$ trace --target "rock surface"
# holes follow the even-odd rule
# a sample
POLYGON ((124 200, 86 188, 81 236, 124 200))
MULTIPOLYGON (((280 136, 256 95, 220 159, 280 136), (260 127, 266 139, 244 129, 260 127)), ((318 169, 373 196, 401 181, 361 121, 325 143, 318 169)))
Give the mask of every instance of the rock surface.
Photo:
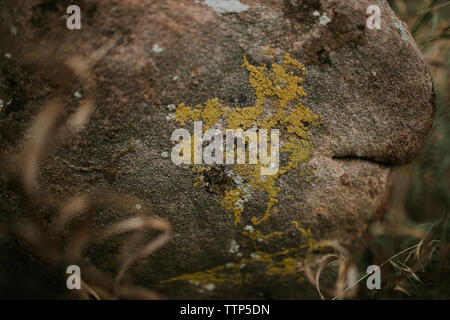
MULTIPOLYGON (((220 1, 80 1, 82 10, 82 30, 67 31, 63 17, 67 4, 63 1, 35 1, 15 0, 2 5, 0 74, 4 80, 0 89, 0 99, 5 102, 0 112, 0 132, 2 151, 21 146, 25 130, 52 96, 63 97, 67 118, 84 101, 95 101, 93 111, 84 129, 56 147, 42 162, 38 188, 62 201, 76 194, 86 194, 97 202, 96 232, 101 232, 112 223, 149 207, 152 213, 170 222, 173 233, 171 240, 151 255, 137 261, 132 268, 131 276, 136 284, 153 289, 167 298, 318 298, 317 293, 298 267, 310 250, 315 255, 323 255, 314 245, 314 241, 333 240, 357 255, 370 222, 379 218, 386 204, 391 166, 409 162, 420 150, 434 118, 434 89, 430 72, 407 29, 395 16, 385 1, 267 1, 245 0, 224 4, 220 1), (307 66, 302 87, 306 95, 298 100, 322 120, 319 126, 307 126, 307 140, 311 147, 309 161, 279 177, 276 209, 264 223, 254 225, 252 217, 262 218, 267 207, 268 194, 254 190, 237 224, 223 204, 226 192, 243 184, 219 166, 206 173, 198 174, 187 166, 175 166, 167 155, 172 150, 171 133, 181 125, 171 115, 180 103, 192 106, 217 98, 220 105, 245 108, 255 105, 256 95, 249 81, 249 71, 243 66, 244 56, 253 67, 282 62, 287 54, 307 66), (368 30, 366 8, 373 3, 381 7, 381 29, 368 30), (102 205, 102 198, 115 193, 130 195, 122 211, 102 205), (73 57, 80 57, 86 69, 74 67, 73 57), (201 175, 208 184, 194 185, 201 175)), ((125 240, 118 238, 90 248, 87 254, 100 270, 113 275, 117 270, 115 252, 125 240)), ((20 220, 26 211, 9 183, 1 186, 1 222, 13 216, 20 220)))

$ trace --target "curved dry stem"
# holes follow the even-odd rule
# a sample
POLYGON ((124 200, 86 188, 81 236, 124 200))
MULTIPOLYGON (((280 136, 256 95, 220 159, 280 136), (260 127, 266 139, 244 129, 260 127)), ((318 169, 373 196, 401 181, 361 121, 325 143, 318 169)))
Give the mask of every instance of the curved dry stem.
POLYGON ((117 224, 113 227, 105 234, 105 238, 107 238, 129 232, 142 232, 147 229, 152 230, 159 230, 163 232, 152 241, 148 243, 139 249, 133 254, 129 255, 122 264, 116 276, 114 283, 114 291, 117 295, 122 292, 119 288, 121 280, 122 280, 126 272, 135 261, 148 256, 161 247, 171 239, 171 225, 162 219, 151 217, 142 217, 138 216, 117 224))
POLYGON ((38 116, 26 134, 26 138, 28 141, 23 152, 24 165, 23 174, 23 181, 25 190, 28 195, 36 193, 38 189, 38 184, 37 179, 39 171, 39 163, 43 158, 45 152, 53 139, 54 133, 58 128, 63 116, 63 107, 61 98, 53 98, 48 102, 43 111, 38 116))
MULTIPOLYGON (((121 285, 122 279, 132 264, 138 259, 148 256, 161 247, 171 238, 171 225, 161 218, 139 216, 128 219, 117 224, 97 239, 105 239, 128 232, 135 233, 134 241, 141 240, 146 230, 158 230, 163 232, 153 240, 145 244, 135 252, 127 257, 121 266, 114 280, 110 279, 102 274, 94 265, 83 259, 83 251, 94 239, 90 239, 89 232, 94 222, 96 202, 101 202, 105 197, 109 206, 121 210, 128 211, 132 208, 126 206, 125 196, 118 194, 113 194, 108 197, 103 195, 103 199, 88 200, 86 195, 75 196, 59 205, 59 209, 50 226, 56 234, 51 234, 41 226, 37 227, 38 219, 19 225, 16 231, 22 238, 32 245, 43 258, 51 265, 55 266, 66 258, 72 261, 77 261, 83 264, 85 278, 96 285, 89 285, 83 280, 81 296, 87 299, 90 295, 96 299, 106 298, 110 300, 119 296, 149 299, 154 299, 158 296, 151 290, 127 284, 121 285), (66 257, 53 246, 46 248, 46 244, 54 242, 53 236, 62 236, 65 227, 78 217, 85 216, 81 225, 75 232, 70 242, 66 257)), ((65 125, 63 124, 64 108, 62 101, 63 93, 59 92, 47 102, 26 133, 26 143, 20 154, 23 167, 21 178, 25 192, 24 197, 32 206, 43 205, 42 201, 33 201, 46 194, 38 195, 39 164, 44 158, 45 152, 56 140, 63 141, 80 132, 87 123, 94 109, 94 94, 96 85, 90 69, 116 44, 120 37, 118 35, 88 57, 76 56, 67 59, 64 63, 81 81, 86 94, 78 107, 70 117, 65 125)), ((55 206, 56 201, 52 198, 46 203, 47 207, 55 206)), ((142 201, 133 197, 128 197, 127 200, 142 201)), ((38 210, 30 207, 31 214, 38 210)), ((129 246, 123 245, 124 249, 130 250, 129 246)), ((145 212, 150 215, 150 210, 141 210, 145 212)))
MULTIPOLYGON (((318 243, 317 246, 323 248, 328 247, 332 248, 340 254, 327 254, 318 265, 317 271, 314 273, 312 269, 311 264, 307 259, 304 265, 306 278, 315 286, 321 300, 325 300, 326 298, 322 292, 325 291, 332 295, 336 295, 336 298, 344 298, 346 279, 353 278, 357 267, 353 265, 349 265, 348 260, 349 255, 347 250, 337 242, 326 240, 318 243), (320 278, 323 271, 329 264, 336 260, 339 261, 338 277, 332 290, 328 290, 321 288, 320 282, 320 278)), ((352 296, 356 292, 351 292, 352 296)))

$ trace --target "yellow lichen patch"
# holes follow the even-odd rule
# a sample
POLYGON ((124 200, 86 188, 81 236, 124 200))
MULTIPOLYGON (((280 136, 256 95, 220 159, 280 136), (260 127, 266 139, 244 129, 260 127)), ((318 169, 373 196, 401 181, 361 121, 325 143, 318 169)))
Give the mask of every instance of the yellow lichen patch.
POLYGON ((230 211, 233 211, 234 215, 235 222, 233 223, 236 225, 240 223, 241 219, 241 214, 244 210, 243 207, 243 203, 241 203, 241 199, 243 194, 243 190, 241 188, 237 188, 225 192, 225 195, 222 200, 222 206, 226 209, 230 211))
POLYGON ((201 114, 201 109, 197 108, 193 109, 183 103, 182 103, 180 104, 179 104, 175 112, 175 120, 179 122, 181 126, 184 126, 186 121, 194 121, 199 119, 201 114))
MULTIPOLYGON (((265 66, 253 66, 244 55, 242 67, 246 68, 249 73, 249 83, 256 95, 256 105, 244 108, 237 106, 233 108, 220 104, 217 98, 208 100, 203 108, 201 104, 192 109, 181 102, 175 113, 177 121, 183 126, 188 121, 204 120, 204 131, 220 121, 226 122, 227 129, 247 129, 255 125, 267 130, 276 129, 280 130, 285 141, 280 151, 288 154, 289 161, 281 167, 278 173, 272 176, 261 176, 261 164, 240 164, 233 167, 232 172, 236 173, 253 189, 267 194, 267 201, 266 210, 261 218, 254 217, 250 220, 257 225, 269 219, 271 213, 277 212, 278 194, 280 190, 276 185, 280 176, 294 169, 299 169, 300 165, 308 161, 311 153, 311 145, 308 139, 308 128, 319 125, 321 121, 320 117, 301 104, 299 99, 306 95, 300 84, 305 80, 300 76, 296 75, 295 72, 305 74, 305 66, 293 58, 289 54, 285 54, 283 64, 272 63, 270 69, 265 66)), ((241 221, 241 215, 244 211, 243 203, 240 199, 244 194, 241 189, 228 190, 223 197, 222 205, 228 210, 233 211, 236 225, 241 221)), ((194 185, 199 186, 200 181, 196 181, 194 185)), ((228 151, 224 151, 224 157, 228 151)))
POLYGON ((289 137, 288 141, 285 142, 281 150, 283 152, 289 152, 289 162, 280 170, 280 174, 283 174, 290 170, 298 168, 300 164, 307 162, 310 156, 311 150, 311 145, 309 141, 301 139, 297 137, 289 137))
POLYGON ((306 95, 300 85, 305 80, 302 78, 297 76, 292 72, 287 71, 284 65, 280 65, 274 62, 271 66, 270 72, 265 65, 263 66, 257 67, 250 64, 245 56, 243 66, 249 71, 250 83, 251 87, 255 90, 256 100, 256 106, 262 106, 266 99, 278 97, 278 106, 283 109, 287 104, 296 99, 306 95))
MULTIPOLYGON (((253 66, 244 55, 242 67, 249 72, 249 86, 253 89, 256 99, 255 105, 247 107, 222 105, 217 98, 209 99, 204 106, 198 105, 194 108, 188 107, 183 103, 179 104, 175 114, 176 121, 183 127, 187 122, 200 120, 204 123, 203 132, 215 125, 228 129, 240 129, 245 130, 256 125, 260 129, 279 129, 282 144, 279 151, 288 155, 274 175, 261 176, 261 168, 269 166, 261 164, 259 158, 256 164, 248 164, 249 151, 246 147, 246 164, 235 164, 228 168, 229 177, 235 182, 224 191, 221 204, 226 210, 231 212, 236 226, 244 220, 245 203, 251 199, 251 192, 260 192, 266 195, 267 200, 265 212, 249 220, 256 226, 268 220, 272 214, 278 212, 279 178, 291 170, 301 170, 310 159, 312 146, 309 140, 309 129, 321 125, 321 117, 300 103, 300 98, 307 96, 301 85, 304 81, 302 76, 306 74, 305 66, 286 53, 281 63, 274 62, 269 66, 253 66)), ((266 263, 266 274, 272 276, 295 276, 297 272, 297 262, 302 252, 317 246, 310 229, 302 229, 297 222, 292 221, 306 243, 296 248, 287 249, 274 253, 266 253, 258 250, 256 243, 262 240, 270 240, 283 237, 284 232, 273 232, 266 235, 249 226, 241 233, 253 241, 255 252, 250 254, 251 258, 242 258, 230 266, 220 266, 215 268, 170 279, 165 282, 183 280, 204 284, 230 281, 241 285, 249 279, 248 275, 243 275, 242 270, 243 266, 258 263, 266 263)), ((194 164, 193 171, 198 175, 193 186, 200 186, 205 180, 203 175, 210 167, 194 164)), ((312 173, 310 167, 306 173, 306 180, 312 173)), ((273 49, 265 53, 276 57, 273 49)), ((268 142, 268 153, 272 151, 272 144, 268 142)), ((224 150, 224 159, 229 154, 230 150, 224 150)), ((194 136, 191 142, 194 145, 194 136)))
POLYGON ((269 234, 265 235, 263 234, 258 230, 253 230, 251 231, 243 231, 242 234, 246 236, 252 240, 257 241, 260 239, 264 239, 266 240, 271 239, 275 237, 280 237, 280 239, 283 235, 283 233, 281 232, 273 232, 269 234))
POLYGON ((298 69, 304 75, 306 75, 306 66, 302 64, 296 60, 291 57, 289 53, 285 53, 287 54, 285 55, 283 65, 286 66, 290 65, 298 69))
POLYGON ((183 103, 179 104, 175 112, 175 120, 178 121, 181 126, 184 126, 187 121, 204 120, 204 125, 203 129, 206 131, 213 125, 217 123, 219 119, 223 114, 224 112, 220 106, 217 98, 214 99, 211 99, 206 102, 205 106, 198 105, 194 108, 187 106, 183 103))
MULTIPOLYGON (((271 276, 279 276, 283 278, 289 276, 294 276, 298 273, 297 266, 298 260, 293 255, 300 253, 305 246, 287 249, 273 253, 267 253, 260 251, 255 251, 250 258, 241 258, 237 261, 233 263, 232 262, 199 272, 191 273, 187 273, 180 276, 161 281, 160 283, 166 283, 178 281, 187 281, 195 285, 202 285, 222 283, 227 282, 236 284, 241 286, 251 280, 250 274, 245 274, 242 269, 245 267, 251 266, 257 263, 261 263, 265 264, 266 275, 271 276)), ((299 278, 299 283, 302 278, 299 278)))
MULTIPOLYGON (((250 275, 243 272, 243 267, 250 267, 256 264, 264 264, 265 272, 266 276, 278 276, 281 278, 296 276, 299 274, 297 266, 303 255, 311 252, 311 250, 316 250, 320 249, 316 241, 312 236, 310 229, 306 230, 300 227, 296 220, 291 222, 300 233, 302 237, 306 242, 297 247, 287 248, 277 252, 271 253, 260 251, 255 244, 255 251, 248 257, 243 257, 234 262, 232 262, 199 272, 185 274, 166 280, 160 282, 163 283, 178 281, 187 281, 195 285, 205 285, 213 283, 222 283, 227 282, 242 286, 242 285, 251 281, 250 275)), ((250 227, 250 231, 243 231, 243 234, 253 240, 263 239, 268 240, 276 238, 281 238, 284 234, 281 232, 274 232, 263 236, 261 232, 250 227)), ((304 281, 304 277, 300 276, 297 280, 298 284, 304 281)))
POLYGON ((219 105, 219 102, 217 98, 215 99, 208 100, 201 114, 201 119, 205 122, 204 126, 204 130, 208 130, 210 127, 218 122, 219 118, 223 115, 223 111, 219 105))
POLYGON ((293 275, 297 274, 297 266, 298 262, 292 258, 288 257, 283 259, 279 262, 275 263, 269 267, 266 273, 268 276, 275 275, 279 275, 283 278, 289 275, 293 275))
POLYGON ((240 108, 238 107, 233 110, 229 110, 227 113, 227 129, 236 129, 240 128, 244 130, 254 125, 262 113, 263 112, 263 108, 259 106, 254 107, 240 108))
POLYGON ((270 176, 261 176, 260 171, 261 165, 236 165, 234 169, 241 177, 248 181, 248 185, 254 190, 266 193, 268 199, 265 212, 261 219, 254 217, 251 220, 254 225, 257 225, 267 220, 270 216, 270 212, 276 212, 277 208, 272 209, 278 202, 277 195, 280 190, 280 188, 276 186, 276 182, 278 179, 278 174, 270 176))
POLYGON ((306 239, 307 241, 308 246, 311 250, 315 250, 318 249, 317 243, 315 239, 312 236, 311 229, 308 228, 306 231, 305 229, 300 227, 298 222, 296 221, 295 221, 290 222, 294 225, 297 230, 301 233, 302 237, 306 239))
POLYGON ((288 116, 282 119, 282 123, 286 125, 287 130, 289 133, 293 133, 299 137, 299 138, 306 139, 308 138, 308 126, 305 124, 310 124, 316 126, 320 124, 319 117, 315 114, 309 109, 305 107, 299 102, 293 109, 288 116))

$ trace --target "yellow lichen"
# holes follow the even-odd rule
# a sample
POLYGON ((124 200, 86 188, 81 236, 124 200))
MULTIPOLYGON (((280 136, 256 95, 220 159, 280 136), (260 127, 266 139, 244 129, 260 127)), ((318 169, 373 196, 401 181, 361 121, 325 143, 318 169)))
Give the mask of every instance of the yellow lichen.
POLYGON ((283 278, 289 275, 294 275, 298 272, 297 270, 297 266, 298 262, 292 258, 291 257, 287 257, 276 263, 272 264, 266 273, 268 276, 273 275, 279 275, 283 278))
POLYGON ((179 122, 182 127, 188 121, 204 120, 204 125, 203 129, 206 131, 213 125, 217 123, 219 119, 223 114, 223 109, 219 106, 219 102, 217 98, 214 99, 211 99, 206 102, 205 106, 198 105, 194 108, 187 106, 183 103, 179 104, 175 112, 175 120, 179 122))
POLYGON ((253 240, 264 239, 271 239, 275 237, 282 237, 284 233, 280 232, 273 232, 269 234, 265 235, 261 233, 261 232, 257 230, 252 230, 254 231, 243 231, 242 234, 248 237, 253 240))
MULTIPOLYGON (((279 276, 283 278, 289 276, 294 276, 298 274, 297 265, 297 260, 292 255, 300 252, 303 247, 287 249, 274 253, 267 253, 260 251, 255 251, 253 257, 249 258, 241 258, 236 262, 218 266, 213 268, 198 272, 192 273, 187 273, 176 277, 161 281, 160 283, 166 283, 178 281, 187 281, 195 285, 203 284, 218 283, 229 282, 241 286, 248 282, 252 279, 249 274, 245 274, 242 269, 247 266, 251 266, 257 263, 265 263, 266 276, 279 276)), ((300 282, 302 278, 297 279, 300 282)))
POLYGON ((234 215, 235 222, 233 223, 236 225, 240 223, 241 219, 241 213, 244 211, 242 205, 239 204, 239 200, 240 200, 243 194, 243 190, 241 188, 237 188, 225 192, 225 194, 222 200, 222 206, 226 209, 232 211, 233 211, 234 215))
POLYGON ((301 71, 303 75, 306 75, 306 66, 302 64, 296 60, 291 57, 289 53, 285 53, 287 54, 285 55, 283 65, 286 66, 290 65, 296 68, 300 71, 301 71))
POLYGON ((291 222, 295 227, 301 234, 303 238, 306 238, 308 245, 308 246, 311 250, 315 250, 319 248, 318 247, 316 241, 313 237, 311 231, 311 230, 309 227, 306 231, 305 229, 300 227, 298 222, 297 221, 293 221, 291 222))
MULTIPOLYGON (((217 98, 208 100, 203 108, 201 104, 192 109, 181 102, 175 113, 177 121, 183 126, 188 121, 204 120, 204 131, 221 120, 226 123, 228 129, 246 129, 256 124, 261 128, 269 130, 275 128, 281 129, 285 140, 280 152, 289 153, 288 162, 273 176, 260 176, 261 164, 241 164, 233 166, 233 171, 237 173, 245 180, 249 186, 255 190, 266 193, 268 198, 265 212, 261 218, 254 217, 250 220, 257 225, 267 220, 271 214, 277 211, 276 205, 278 202, 277 195, 280 189, 275 185, 280 176, 293 169, 298 169, 300 164, 308 162, 311 152, 311 145, 308 139, 308 131, 310 126, 318 126, 321 122, 320 117, 301 104, 299 99, 306 95, 301 86, 304 79, 293 72, 298 71, 305 75, 305 66, 293 58, 289 54, 285 54, 283 64, 272 63, 270 70, 265 66, 253 66, 244 55, 242 67, 246 68, 249 73, 249 82, 256 95, 256 102, 254 106, 244 108, 238 107, 233 108, 220 104, 217 98)), ((244 194, 235 190, 226 191, 222 204, 227 210, 233 211, 236 224, 240 222, 243 210, 238 198, 244 194)), ((195 137, 191 140, 193 146, 195 137)), ((200 185, 196 180, 195 186, 200 185)), ((310 177, 306 177, 307 182, 310 177)))
MULTIPOLYGON (((258 161, 256 164, 234 164, 230 171, 235 176, 240 177, 242 183, 225 191, 221 203, 224 208, 232 213, 236 227, 243 219, 244 205, 247 200, 246 189, 264 193, 267 197, 266 210, 262 216, 250 218, 251 222, 256 226, 268 220, 272 214, 277 212, 278 195, 281 189, 278 185, 279 178, 291 170, 300 170, 302 164, 308 163, 312 148, 308 134, 310 128, 321 124, 321 118, 298 100, 306 95, 301 85, 304 81, 302 76, 306 74, 306 67, 286 53, 282 63, 272 63, 270 67, 251 65, 244 54, 242 66, 249 72, 249 83, 257 99, 253 106, 245 107, 236 106, 232 107, 221 104, 217 98, 208 100, 204 106, 198 105, 194 108, 188 107, 183 103, 179 104, 175 113, 175 119, 182 126, 191 121, 202 120, 204 124, 203 131, 219 123, 228 129, 240 129, 245 130, 255 125, 262 129, 280 129, 282 145, 280 152, 288 154, 288 160, 280 165, 278 173, 266 176, 261 176, 261 167, 265 166, 258 161)), ((283 236, 283 232, 273 232, 265 236, 258 230, 251 228, 241 233, 253 241, 255 250, 252 258, 242 258, 231 267, 222 266, 195 273, 182 275, 165 281, 186 280, 205 284, 230 281, 241 285, 250 278, 242 274, 241 266, 257 263, 266 263, 266 274, 272 276, 291 276, 297 274, 297 255, 304 249, 316 248, 316 243, 311 234, 311 229, 302 229, 297 221, 292 222, 307 244, 273 253, 259 251, 255 242, 283 236)), ((204 174, 210 167, 195 165, 193 171, 200 175, 204 174)), ((194 185, 198 186, 204 179, 196 178, 194 185)), ((270 48, 265 54, 274 56, 274 50, 270 48)), ((306 176, 307 181, 312 173, 309 167, 306 176)), ((269 141, 268 146, 270 152, 271 145, 269 141)))
MULTIPOLYGON (((227 282, 242 286, 252 280, 249 274, 243 273, 243 267, 252 266, 258 263, 265 265, 266 276, 278 276, 282 278, 296 276, 300 273, 297 267, 298 263, 302 258, 302 254, 308 253, 311 249, 315 250, 320 249, 312 235, 310 229, 306 230, 300 227, 298 221, 292 221, 292 223, 306 241, 307 242, 297 247, 289 248, 273 253, 264 252, 258 249, 255 241, 254 251, 248 258, 244 257, 240 258, 236 262, 232 262, 199 272, 191 273, 187 273, 177 277, 161 281, 163 283, 178 281, 188 281, 193 284, 198 285, 200 284, 205 285, 211 283, 220 283, 227 282)), ((268 240, 281 237, 285 234, 281 232, 275 232, 265 235, 256 229, 249 231, 243 231, 243 234, 253 240, 263 239, 268 240)), ((305 279, 301 276, 296 279, 299 284, 305 279)))

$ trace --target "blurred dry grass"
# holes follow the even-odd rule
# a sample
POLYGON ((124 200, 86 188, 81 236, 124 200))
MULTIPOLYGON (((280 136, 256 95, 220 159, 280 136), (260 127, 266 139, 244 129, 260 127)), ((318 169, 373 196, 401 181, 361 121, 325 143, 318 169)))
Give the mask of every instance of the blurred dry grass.
POLYGON ((450 226, 448 222, 450 207, 450 123, 449 89, 450 55, 450 1, 436 0, 392 0, 388 2, 401 20, 405 21, 424 55, 426 61, 430 66, 434 77, 437 96, 436 119, 426 144, 421 153, 411 165, 394 169, 394 183, 391 196, 391 206, 382 222, 372 225, 369 234, 369 245, 359 262, 360 277, 364 276, 367 266, 372 264, 379 265, 391 259, 382 269, 382 290, 366 290, 364 283, 361 287, 359 298, 388 299, 392 298, 399 299, 407 298, 418 299, 450 299, 450 266, 448 262, 450 255, 450 226), (412 248, 403 252, 404 248, 412 248))
MULTIPOLYGON (((117 193, 87 194, 77 194, 61 199, 58 195, 41 189, 39 182, 42 161, 51 155, 51 151, 56 145, 68 140, 83 129, 88 122, 95 105, 93 96, 96 89, 96 84, 90 70, 116 43, 118 39, 113 39, 88 57, 76 56, 61 62, 82 81, 85 95, 74 112, 64 121, 65 108, 63 101, 64 94, 57 90, 45 100, 45 105, 31 123, 22 140, 12 150, 0 155, 0 176, 21 200, 25 208, 25 216, 20 218, 12 216, 0 227, 0 237, 8 239, 8 243, 12 243, 16 266, 31 265, 29 272, 25 273, 15 270, 0 269, 0 298, 12 299, 19 298, 100 299, 156 299, 160 297, 150 289, 137 286, 127 274, 130 268, 137 260, 147 257, 164 245, 171 237, 171 225, 163 219, 156 217, 149 206, 142 200, 132 196, 117 193), (86 257, 86 251, 91 247, 106 243, 113 238, 121 238, 116 261, 111 261, 111 265, 117 265, 116 272, 113 276, 101 270, 86 257), (126 215, 126 219, 112 223, 98 233, 96 229, 96 215, 107 207, 126 215), (81 290, 68 291, 65 287, 66 268, 70 265, 78 265, 82 271, 81 290), (151 240, 147 240, 148 232, 154 230, 158 232, 151 240), (45 278, 49 278, 56 283, 47 287, 45 278), (139 202, 139 215, 132 211, 139 202), (36 279, 26 278, 32 274, 36 279)), ((110 160, 115 161, 127 152, 133 152, 133 148, 127 147, 110 160)), ((10 254, 3 253, 3 257, 11 258, 10 254)), ((50 61, 54 61, 52 56, 45 56, 50 61)), ((1 249, 6 249, 3 243, 1 249)), ((104 169, 100 165, 98 170, 104 169)))

